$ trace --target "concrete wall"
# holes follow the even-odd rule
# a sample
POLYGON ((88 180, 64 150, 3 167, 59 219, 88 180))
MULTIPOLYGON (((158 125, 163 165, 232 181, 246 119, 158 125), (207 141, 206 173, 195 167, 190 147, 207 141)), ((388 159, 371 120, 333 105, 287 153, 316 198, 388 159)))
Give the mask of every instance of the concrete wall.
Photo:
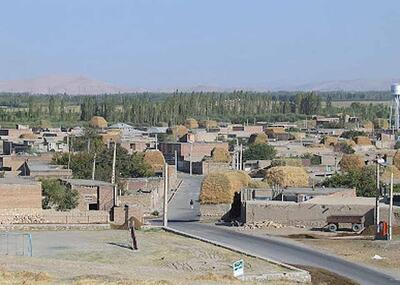
POLYGON ((28 184, 18 184, 17 182, 14 184, 10 182, 6 184, 1 182, 0 187, 0 209, 25 208, 42 209, 42 196, 41 183, 37 182, 33 182, 28 184))
MULTIPOLYGON (((329 205, 306 203, 285 202, 273 201, 264 202, 256 201, 246 202, 242 210, 242 220, 247 223, 251 223, 265 221, 272 221, 286 225, 294 226, 299 225, 310 227, 320 227, 326 225, 326 218, 331 215, 366 215, 366 225, 370 225, 373 224, 374 218, 374 207, 370 205, 345 205, 341 204, 333 205, 329 205)), ((400 209, 396 207, 394 215, 394 224, 397 225, 400 223, 400 209)), ((381 219, 386 220, 388 211, 387 207, 381 209, 381 219)))
POLYGON ((77 190, 79 194, 79 203, 77 208, 82 211, 86 211, 89 210, 89 204, 98 204, 98 210, 110 211, 113 206, 113 186, 100 186, 94 187, 76 186, 72 186, 71 190, 77 190))

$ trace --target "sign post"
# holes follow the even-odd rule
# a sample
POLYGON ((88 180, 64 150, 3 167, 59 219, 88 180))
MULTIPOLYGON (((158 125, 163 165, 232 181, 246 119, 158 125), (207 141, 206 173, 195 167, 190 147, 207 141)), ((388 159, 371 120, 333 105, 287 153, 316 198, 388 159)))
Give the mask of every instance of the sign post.
POLYGON ((244 262, 242 259, 237 261, 232 264, 233 271, 233 275, 234 277, 238 277, 244 275, 244 262))

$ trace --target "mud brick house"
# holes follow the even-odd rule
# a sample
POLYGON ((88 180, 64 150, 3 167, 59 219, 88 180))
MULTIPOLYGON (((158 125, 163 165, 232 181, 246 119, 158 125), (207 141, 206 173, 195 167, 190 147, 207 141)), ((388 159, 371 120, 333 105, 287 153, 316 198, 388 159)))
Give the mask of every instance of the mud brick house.
POLYGON ((30 179, 16 178, 0 178, 0 209, 17 209, 21 208, 38 209, 42 209, 42 194, 41 183, 30 179))
POLYGON ((60 181, 69 189, 77 191, 80 195, 79 199, 79 203, 77 208, 82 211, 91 210, 101 210, 106 211, 110 213, 114 205, 114 185, 110 183, 102 181, 82 179, 61 179, 60 181))

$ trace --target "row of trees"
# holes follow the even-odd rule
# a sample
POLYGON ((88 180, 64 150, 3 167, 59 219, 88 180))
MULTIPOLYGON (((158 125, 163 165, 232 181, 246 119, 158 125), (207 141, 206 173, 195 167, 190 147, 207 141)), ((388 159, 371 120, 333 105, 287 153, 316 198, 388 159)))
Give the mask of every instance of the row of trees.
POLYGON ((378 117, 388 117, 389 108, 383 105, 354 103, 349 107, 332 107, 332 100, 337 97, 343 94, 307 93, 275 92, 262 93, 237 91, 230 93, 181 93, 177 92, 170 94, 124 94, 93 96, 32 96, 24 94, 17 95, 3 94, 0 98, 0 120, 7 122, 37 122, 44 119, 63 125, 75 124, 79 121, 87 121, 94 115, 101 115, 111 122, 122 121, 138 125, 155 125, 162 122, 173 124, 181 123, 190 116, 201 120, 206 118, 236 122, 241 122, 257 120, 265 120, 269 121, 286 120, 295 121, 314 114, 334 114, 338 112, 342 112, 352 115, 361 115, 366 119, 372 119, 378 117))

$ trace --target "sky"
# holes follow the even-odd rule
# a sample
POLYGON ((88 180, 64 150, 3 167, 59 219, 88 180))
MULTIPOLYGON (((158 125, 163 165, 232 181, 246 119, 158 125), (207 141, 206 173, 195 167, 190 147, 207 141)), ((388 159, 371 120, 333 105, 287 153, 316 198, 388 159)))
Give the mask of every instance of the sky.
POLYGON ((336 80, 400 78, 400 0, 377 1, 373 0, 249 0, 84 0, 2 0, 0 11, 0 80, 26 79, 52 74, 82 75, 122 86, 153 89, 172 87, 185 87, 201 85, 227 87, 267 88, 271 86, 292 85, 314 82, 336 80))

